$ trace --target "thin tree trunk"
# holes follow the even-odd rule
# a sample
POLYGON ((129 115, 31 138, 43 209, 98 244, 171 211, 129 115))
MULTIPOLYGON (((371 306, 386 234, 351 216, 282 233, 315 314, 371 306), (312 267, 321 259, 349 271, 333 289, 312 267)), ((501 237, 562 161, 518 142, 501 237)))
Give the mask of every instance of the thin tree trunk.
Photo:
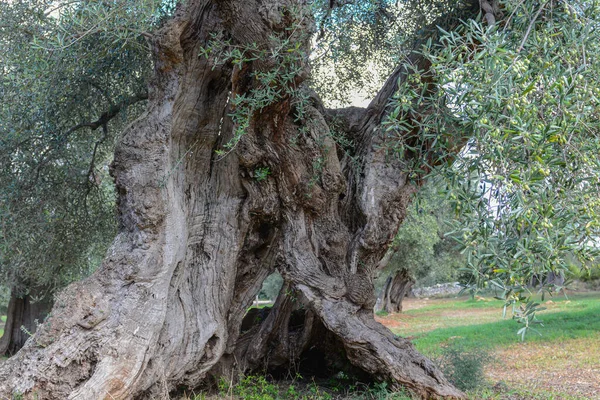
POLYGON ((414 281, 407 269, 401 269, 389 276, 382 292, 382 300, 381 298, 382 309, 388 313, 398 313, 402 312, 402 302, 409 292, 414 282, 414 281))
POLYGON ((42 289, 32 287, 27 294, 20 295, 13 289, 11 292, 7 313, 7 317, 4 329, 4 333, 0 340, 0 354, 10 356, 14 354, 23 347, 25 343, 37 329, 38 324, 42 323, 51 310, 53 302, 51 297, 47 295, 46 291, 42 289))
MULTIPOLYGON (((193 388, 211 376, 250 369, 291 367, 311 349, 316 338, 326 338, 336 345, 322 351, 341 352, 353 366, 396 387, 405 385, 424 397, 463 397, 409 341, 396 336, 373 319, 374 294, 371 276, 396 233, 416 188, 407 182, 403 161, 388 157, 379 127, 404 68, 397 69, 368 109, 325 110, 316 95, 309 95, 302 118, 295 117, 298 105, 287 95, 252 113, 236 148, 224 157, 215 152, 229 142, 238 128, 229 116, 236 111, 231 100, 261 84, 252 74, 278 69, 277 60, 263 59, 249 61, 242 67, 205 58, 199 51, 219 32, 237 47, 252 46, 275 51, 274 35, 309 50, 311 19, 291 13, 302 3, 291 1, 228 0, 224 1, 192 0, 154 37, 155 71, 147 113, 126 130, 117 148, 112 169, 119 196, 120 231, 100 269, 88 279, 70 286, 58 297, 50 319, 17 355, 0 365, 0 395, 22 394, 29 399, 99 399, 166 398, 179 387, 193 388), (277 268, 286 282, 269 314, 261 316, 247 332, 240 329, 245 315, 264 279, 277 268), (338 153, 327 122, 333 117, 344 126, 345 134, 356 143, 351 159, 338 153)), ((306 66, 299 59, 292 85, 299 87, 308 75, 306 66)), ((415 53, 409 61, 418 65, 423 62, 415 53)))

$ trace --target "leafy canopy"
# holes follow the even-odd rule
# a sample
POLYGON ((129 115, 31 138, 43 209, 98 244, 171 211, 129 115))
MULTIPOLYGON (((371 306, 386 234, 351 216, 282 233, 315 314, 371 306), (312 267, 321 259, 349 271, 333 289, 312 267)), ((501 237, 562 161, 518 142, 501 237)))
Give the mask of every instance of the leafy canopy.
MULTIPOLYGON (((576 256, 584 267, 597 255, 598 248, 600 167, 599 111, 600 37, 598 30, 600 19, 600 2, 583 1, 502 1, 501 5, 504 16, 494 27, 475 20, 466 21, 455 31, 441 31, 439 42, 430 41, 419 50, 431 65, 427 71, 412 69, 411 78, 402 84, 395 98, 385 131, 390 140, 390 151, 401 157, 413 157, 411 168, 415 177, 437 168, 448 180, 455 209, 460 218, 456 225, 456 237, 466 255, 475 287, 495 286, 501 289, 508 305, 531 298, 532 292, 527 286, 533 279, 566 272, 570 257, 576 256), (431 90, 430 81, 435 82, 435 90, 431 90)), ((536 304, 530 301, 516 313, 527 329, 535 319, 536 304)))
POLYGON ((393 243, 391 249, 394 253, 385 269, 380 272, 379 283, 389 275, 403 269, 407 270, 412 278, 416 281, 416 285, 429 286, 440 283, 456 281, 459 276, 459 269, 465 266, 465 257, 457 249, 456 243, 449 234, 451 229, 450 220, 453 215, 451 204, 446 195, 444 182, 439 179, 432 179, 421 188, 408 211, 405 221, 403 222, 393 243))
MULTIPOLYGON (((313 87, 331 104, 348 98, 357 85, 369 94, 400 63, 410 75, 402 81, 389 107, 388 117, 378 133, 386 138, 388 155, 406 160, 410 177, 417 183, 433 172, 445 176, 458 220, 454 233, 466 256, 477 288, 492 284, 501 288, 508 303, 529 298, 531 277, 564 272, 567 258, 577 256, 584 268, 597 253, 599 164, 598 115, 600 41, 598 37, 599 2, 595 0, 557 1, 505 0, 498 2, 500 12, 493 27, 479 20, 457 18, 474 1, 396 1, 380 0, 334 1, 314 0, 309 7, 316 24, 313 57, 291 43, 276 57, 293 69, 306 59, 313 65, 313 87), (415 52, 428 62, 419 67, 406 62, 415 52)), ((0 135, 0 213, 3 242, 0 251, 0 272, 13 283, 28 278, 49 282, 57 280, 55 272, 80 262, 68 257, 84 254, 91 244, 103 242, 83 233, 98 232, 106 239, 112 231, 111 192, 104 167, 109 158, 115 133, 140 110, 151 65, 146 37, 173 8, 173 4, 156 0, 75 1, 20 0, 0 4, 0 72, 1 76, 0 135)), ((253 98, 240 99, 248 113, 274 98, 267 83, 253 98)), ((286 69, 256 79, 286 79, 286 69)), ((530 305, 523 320, 527 325, 534 319, 535 307, 530 305)))
POLYGON ((0 232, 0 281, 22 293, 33 285, 52 289, 87 274, 99 262, 115 232, 114 192, 108 169, 116 134, 141 111, 151 66, 149 48, 144 37, 145 32, 155 26, 169 8, 159 1, 82 1, 16 0, 0 3, 0 94, 0 232))

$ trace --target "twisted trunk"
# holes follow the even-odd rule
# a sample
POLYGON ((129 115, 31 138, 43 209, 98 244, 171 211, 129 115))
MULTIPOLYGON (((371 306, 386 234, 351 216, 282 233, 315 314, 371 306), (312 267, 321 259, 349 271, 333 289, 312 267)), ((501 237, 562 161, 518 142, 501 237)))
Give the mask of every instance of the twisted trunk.
POLYGON ((389 276, 383 289, 381 297, 381 301, 382 309, 388 313, 398 313, 402 312, 402 302, 409 292, 414 282, 414 281, 407 269, 402 269, 389 276))
MULTIPOLYGON (((182 387, 195 387, 210 376, 258 368, 288 368, 314 348, 331 353, 326 360, 336 369, 342 355, 355 367, 396 387, 403 384, 425 397, 463 397, 428 360, 417 352, 409 341, 395 336, 372 318, 374 299, 371 275, 401 223, 415 188, 407 182, 402 161, 388 157, 378 128, 387 103, 404 71, 398 68, 369 108, 326 111, 314 94, 303 103, 304 117, 297 119, 298 104, 287 93, 249 114, 248 126, 233 151, 223 156, 215 153, 234 137, 237 127, 232 118, 236 96, 249 93, 260 84, 254 74, 278 68, 267 59, 248 61, 241 67, 200 56, 200 46, 208 46, 213 34, 221 35, 237 47, 254 45, 272 51, 274 35, 309 50, 310 18, 293 16, 294 1, 225 1, 191 0, 154 39, 156 70, 151 86, 148 112, 128 128, 119 143, 112 168, 119 196, 120 231, 98 272, 84 281, 72 285, 58 297, 50 319, 17 355, 0 366, 0 395, 23 394, 26 399, 105 399, 160 398, 182 387), (243 317, 265 278, 277 268, 286 282, 272 310, 242 332, 243 317), (332 118, 356 144, 349 159, 335 145, 329 127, 332 118)), ((300 88, 308 70, 299 59, 290 85, 300 88)))

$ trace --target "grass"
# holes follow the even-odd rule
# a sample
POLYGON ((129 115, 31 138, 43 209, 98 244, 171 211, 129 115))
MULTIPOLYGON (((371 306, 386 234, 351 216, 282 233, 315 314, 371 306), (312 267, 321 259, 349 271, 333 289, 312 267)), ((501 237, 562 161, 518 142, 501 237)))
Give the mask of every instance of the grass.
POLYGON ((342 399, 365 400, 413 400, 410 394, 402 391, 393 393, 388 390, 385 383, 374 384, 369 386, 354 383, 346 377, 324 381, 306 380, 300 376, 291 381, 272 381, 262 376, 251 375, 243 378, 236 385, 222 380, 219 384, 218 392, 213 394, 195 393, 184 395, 180 400, 215 400, 219 399, 244 400, 338 400, 342 399))
POLYGON ((535 326, 539 333, 530 332, 523 343, 516 333, 521 326, 509 317, 502 318, 502 301, 480 301, 464 299, 444 300, 408 300, 405 313, 379 317, 380 321, 402 336, 410 337, 418 350, 433 358, 438 357, 449 347, 456 345, 468 352, 486 351, 492 354, 497 361, 486 367, 487 380, 495 386, 467 392, 471 399, 561 399, 568 400, 600 398, 600 371, 598 367, 600 350, 600 292, 569 295, 568 299, 561 297, 543 301, 546 310, 537 314, 544 326, 535 326))
MULTIPOLYGON (((543 301, 547 309, 538 315, 545 325, 539 328, 540 334, 530 333, 522 343, 516 333, 520 326, 508 316, 505 320, 502 316, 502 301, 482 301, 463 299, 408 300, 403 314, 378 314, 377 318, 396 333, 410 337, 417 349, 433 358, 438 358, 454 346, 465 353, 472 352, 471 361, 490 355, 495 360, 485 365, 483 384, 466 392, 469 400, 582 400, 600 397, 600 371, 598 367, 600 350, 600 293, 590 293, 543 301)), ((259 400, 295 399, 300 400, 362 399, 367 400, 412 400, 408 393, 390 393, 384 385, 364 386, 346 378, 315 382, 307 381, 273 382, 263 377, 246 377, 236 385, 230 386, 223 382, 217 395, 202 394, 184 398, 194 400, 238 399, 259 400)))
POLYGON ((273 303, 264 303, 266 304, 253 305, 248 308, 248 310, 253 309, 251 308, 261 309, 265 308, 269 308, 273 306, 273 303))
POLYGON ((6 316, 0 316, 0 323, 2 324, 2 328, 1 327, 0 330, 0 337, 2 336, 4 332, 3 328, 4 324, 6 321, 6 316))
MULTIPOLYGON (((432 356, 439 351, 440 345, 456 338, 464 339, 470 348, 495 348, 521 344, 520 337, 515 334, 520 325, 509 317, 502 318, 502 301, 494 301, 454 300, 434 304, 407 311, 406 315, 414 319, 407 328, 392 327, 392 331, 403 336, 410 336, 414 338, 413 342, 419 351, 432 356)), ((543 304, 548 308, 537 315, 544 325, 535 327, 539 333, 531 332, 526 336, 525 342, 558 342, 579 338, 600 338, 600 296, 596 293, 577 296, 570 296, 568 300, 555 298, 543 304)))
POLYGON ((492 388, 485 388, 475 391, 467 393, 468 398, 471 400, 590 400, 589 397, 573 395, 563 392, 554 392, 542 389, 532 390, 521 388, 517 389, 499 388, 496 387, 492 388))

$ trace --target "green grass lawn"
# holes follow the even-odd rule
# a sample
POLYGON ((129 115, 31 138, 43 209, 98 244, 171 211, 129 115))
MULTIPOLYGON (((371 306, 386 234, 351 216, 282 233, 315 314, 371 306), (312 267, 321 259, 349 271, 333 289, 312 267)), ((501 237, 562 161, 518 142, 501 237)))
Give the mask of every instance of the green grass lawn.
MULTIPOLYGON (((485 366, 485 375, 479 387, 465 392, 470 400, 584 400, 600 398, 600 372, 599 368, 600 352, 600 293, 588 293, 544 300, 547 309, 537 314, 544 326, 538 326, 539 334, 532 332, 522 342, 516 332, 521 326, 507 314, 506 318, 501 317, 503 302, 495 300, 443 299, 424 300, 408 299, 403 313, 377 317, 396 334, 410 338, 418 350, 438 360, 445 350, 459 344, 464 353, 481 354, 489 360, 485 366)), ((368 400, 412 400, 411 395, 388 392, 384 386, 359 387, 351 382, 318 383, 286 382, 271 382, 262 377, 248 377, 249 381, 207 397, 203 395, 184 397, 193 400, 222 398, 264 400, 296 399, 303 400, 361 399, 368 400)))
POLYGON ((471 399, 562 399, 567 400, 600 398, 600 292, 591 292, 547 299, 541 302, 547 309, 538 313, 538 319, 544 323, 535 327, 539 333, 530 332, 523 343, 517 333, 521 325, 511 318, 509 310, 505 319, 502 315, 503 301, 485 299, 479 301, 466 298, 457 299, 407 300, 405 313, 379 317, 380 321, 397 334, 410 338, 418 350, 433 358, 439 357, 454 346, 467 353, 480 354, 490 354, 495 361, 487 365, 485 375, 490 385, 498 384, 501 389, 488 386, 467 392, 471 399))
MULTIPOLYGON (((407 312, 405 313, 423 320, 407 330, 391 329, 404 336, 415 336, 413 342, 420 351, 430 355, 439 352, 440 345, 454 338, 464 339, 465 345, 474 348, 496 348, 519 344, 522 340, 516 333, 521 326, 507 314, 507 318, 502 318, 502 301, 488 302, 469 300, 436 304, 407 312), (429 322, 434 329, 429 330, 423 329, 423 322, 429 322), (490 312, 469 313, 469 311, 480 310, 490 312)), ((552 342, 580 338, 600 338, 600 294, 591 294, 570 296, 568 300, 564 298, 554 298, 550 304, 545 304, 548 309, 539 313, 538 318, 543 324, 534 327, 539 333, 531 332, 525 337, 525 342, 552 342)))

